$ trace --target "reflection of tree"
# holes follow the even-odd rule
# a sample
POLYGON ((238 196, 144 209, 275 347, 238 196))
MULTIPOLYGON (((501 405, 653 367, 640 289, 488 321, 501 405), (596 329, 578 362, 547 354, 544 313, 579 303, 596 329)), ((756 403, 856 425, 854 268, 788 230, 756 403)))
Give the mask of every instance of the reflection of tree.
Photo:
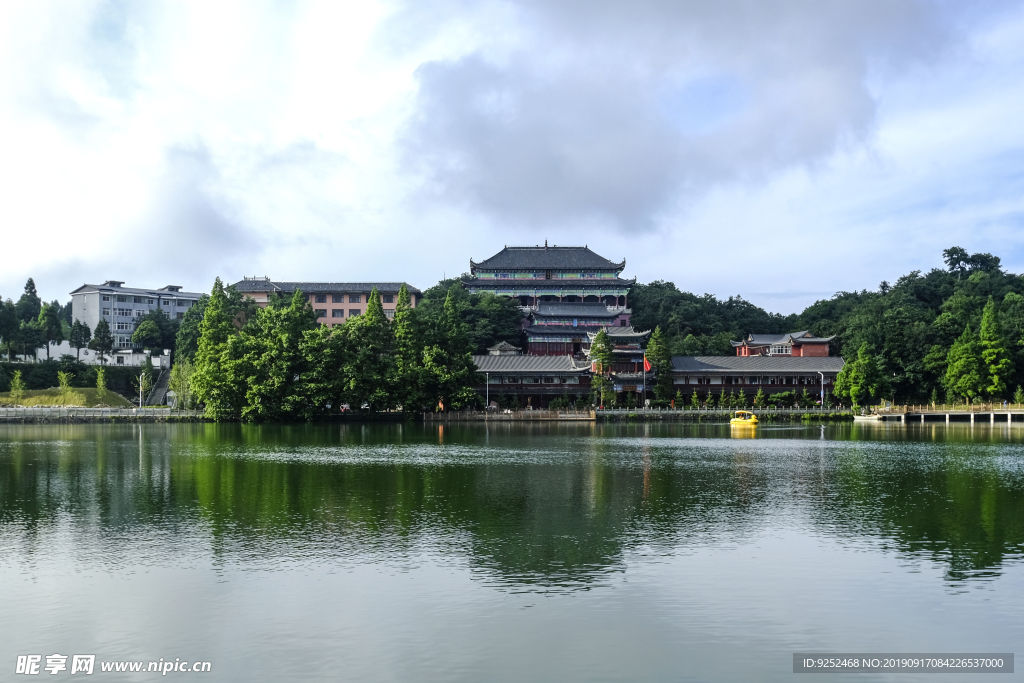
POLYGON ((1019 555, 1024 547, 1024 503, 1019 476, 1000 468, 998 450, 986 445, 948 446, 941 451, 909 444, 903 448, 887 451, 882 456, 854 447, 842 454, 831 476, 821 483, 818 498, 821 503, 819 521, 831 525, 839 524, 847 532, 892 537, 902 550, 916 554, 924 554, 948 565, 948 578, 954 580, 994 573, 1008 555, 1019 555))
POLYGON ((142 429, 136 426, 12 428, 0 436, 0 532, 19 531, 23 549, 31 551, 55 520, 65 517, 103 538, 167 531, 168 537, 207 538, 218 561, 254 563, 300 558, 321 561, 399 561, 427 552, 458 559, 499 582, 580 588, 623 566, 624 556, 635 547, 673 548, 745 533, 795 506, 805 507, 834 533, 894 539, 900 548, 948 562, 953 578, 997 570, 1009 554, 1019 554, 1024 536, 1024 504, 1019 476, 1000 462, 998 449, 984 444, 932 446, 894 441, 874 445, 807 442, 807 449, 795 452, 790 444, 772 444, 772 435, 738 444, 724 439, 703 442, 699 454, 681 456, 680 443, 666 444, 644 432, 610 430, 598 439, 587 429, 489 430, 447 426, 442 446, 436 428, 404 425, 254 426, 198 424, 142 429))

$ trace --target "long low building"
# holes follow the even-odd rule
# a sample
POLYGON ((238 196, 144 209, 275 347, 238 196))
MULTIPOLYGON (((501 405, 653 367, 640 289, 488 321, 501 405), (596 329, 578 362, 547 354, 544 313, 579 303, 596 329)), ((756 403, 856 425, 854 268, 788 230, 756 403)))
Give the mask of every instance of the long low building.
MULTIPOLYGON (((565 396, 572 399, 589 397, 591 387, 589 362, 575 360, 570 356, 532 356, 496 351, 500 347, 493 347, 489 355, 474 355, 472 359, 487 383, 476 387, 482 396, 487 396, 493 404, 504 405, 511 402, 522 407, 544 408, 555 398, 565 396)), ((506 345, 510 349, 516 348, 506 345)))
POLYGON ((266 277, 247 277, 231 286, 253 300, 262 307, 267 306, 270 297, 274 295, 291 296, 297 289, 306 295, 320 323, 330 326, 342 323, 346 320, 364 314, 372 290, 377 289, 386 316, 391 319, 394 315, 400 289, 405 284, 411 299, 411 307, 417 306, 423 294, 420 290, 403 282, 363 282, 359 283, 325 282, 294 282, 272 281, 266 277))
POLYGON ((674 384, 687 396, 696 390, 700 393, 708 392, 715 394, 743 389, 749 394, 760 389, 766 394, 807 389, 813 394, 823 391, 829 393, 836 377, 845 364, 841 357, 737 356, 674 356, 672 360, 674 384))

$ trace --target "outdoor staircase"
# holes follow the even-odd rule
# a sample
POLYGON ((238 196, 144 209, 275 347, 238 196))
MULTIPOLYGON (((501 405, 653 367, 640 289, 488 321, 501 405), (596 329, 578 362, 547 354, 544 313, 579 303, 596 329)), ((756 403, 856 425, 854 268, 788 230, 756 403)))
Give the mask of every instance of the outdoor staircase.
POLYGON ((164 405, 169 384, 170 370, 171 369, 167 368, 162 370, 153 388, 146 399, 146 405, 164 405))

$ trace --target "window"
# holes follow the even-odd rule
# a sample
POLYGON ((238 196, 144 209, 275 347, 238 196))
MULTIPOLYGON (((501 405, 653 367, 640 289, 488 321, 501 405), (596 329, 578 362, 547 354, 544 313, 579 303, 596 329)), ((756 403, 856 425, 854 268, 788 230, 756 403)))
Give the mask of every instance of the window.
POLYGON ((110 300, 110 296, 108 295, 102 295, 102 301, 109 302, 110 300))
POLYGON ((501 273, 497 275, 500 278, 509 278, 511 274, 507 273, 501 273))
POLYGON ((118 348, 131 348, 132 346, 131 340, 130 336, 122 335, 115 335, 115 346, 118 348))
POLYGON ((331 318, 344 318, 344 309, 332 309, 331 314, 331 318))
POLYGON ((520 381, 518 377, 504 377, 504 382, 508 384, 516 384, 520 383, 520 381))
POLYGON ((171 301, 169 300, 162 300, 161 303, 162 306, 169 307, 171 306, 171 301))
POLYGON ((326 295, 320 294, 314 296, 315 303, 326 303, 326 299, 327 299, 326 295))
POLYGON ((115 322, 114 327, 115 331, 131 331, 132 327, 132 323, 126 322, 115 322))
POLYGON ((357 316, 360 315, 360 309, 350 309, 349 312, 349 317, 357 316))
POLYGON ((327 313, 326 309, 315 309, 315 313, 317 318, 319 318, 326 317, 327 313))
POLYGON ((349 295, 349 303, 361 303, 361 295, 357 294, 353 294, 349 295))
POLYGON ((387 304, 391 304, 394 303, 394 296, 390 294, 384 294, 386 295, 382 295, 383 303, 387 304))
POLYGON ((556 382, 556 378, 552 377, 544 377, 543 379, 543 383, 546 384, 553 384, 556 382))
POLYGON ((190 305, 187 301, 178 299, 180 300, 176 300, 176 306, 179 307, 186 307, 190 305))
POLYGON ((127 296, 121 295, 117 295, 116 297, 116 301, 119 302, 123 303, 128 301, 128 300, 127 296))
POLYGON ((111 309, 107 308, 103 308, 102 311, 102 315, 107 316, 111 315, 111 309))
POLYGON ((176 318, 180 320, 182 320, 184 317, 184 313, 182 312, 177 312, 176 314, 176 318))
POLYGON ((785 344, 774 344, 770 346, 770 355, 791 355, 791 345, 785 344))
POLYGON ((133 303, 137 304, 141 304, 146 302, 144 297, 136 296, 137 297, 133 297, 133 303))
POLYGON ((332 303, 344 303, 344 295, 342 294, 336 294, 332 295, 332 303))
POLYGON ((135 309, 134 312, 134 317, 141 317, 145 315, 146 311, 142 309, 135 309))
POLYGON ((147 298, 146 300, 146 304, 149 305, 153 305, 155 302, 156 301, 152 298, 147 298))
POLYGON ((124 364, 124 360, 123 356, 117 356, 116 361, 117 364, 124 364))
POLYGON ((393 319, 395 316, 395 310, 393 309, 385 309, 384 314, 385 312, 385 316, 389 319, 393 319))
POLYGON ((132 309, 118 308, 114 308, 114 315, 120 317, 132 317, 132 309))
POLYGON ((711 384, 710 383, 710 378, 708 377, 697 377, 696 380, 696 384, 701 385, 711 384))

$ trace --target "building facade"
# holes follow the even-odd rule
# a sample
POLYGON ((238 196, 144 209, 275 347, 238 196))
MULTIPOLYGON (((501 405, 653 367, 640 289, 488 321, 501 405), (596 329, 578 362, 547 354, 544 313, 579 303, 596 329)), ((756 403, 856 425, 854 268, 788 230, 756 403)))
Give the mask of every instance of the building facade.
MULTIPOLYGON (((307 297, 320 323, 331 326, 364 313, 372 290, 377 289, 386 316, 390 318, 394 316, 399 291, 404 282, 352 283, 328 282, 277 282, 265 277, 245 278, 232 286, 264 308, 268 304, 269 296, 280 295, 290 297, 298 289, 307 297)), ((419 289, 406 284, 413 308, 419 303, 422 293, 419 289)))
POLYGON ((764 334, 749 334, 740 341, 730 342, 736 351, 736 356, 779 356, 802 357, 825 357, 830 356, 830 343, 835 337, 818 338, 807 331, 796 332, 778 335, 764 334))
POLYGON ((716 395, 743 390, 749 399, 760 389, 765 395, 790 391, 801 393, 806 389, 812 396, 818 397, 831 394, 835 378, 845 365, 841 357, 816 356, 802 357, 766 356, 673 356, 672 361, 673 384, 687 398, 696 390, 702 399, 709 394, 716 395))
POLYGON ((648 333, 635 333, 630 325, 631 311, 628 307, 628 291, 635 281, 620 278, 626 260, 616 263, 596 254, 587 247, 571 247, 548 246, 546 242, 544 246, 522 247, 505 246, 501 252, 481 262, 470 261, 471 279, 463 284, 471 293, 488 292, 517 299, 524 314, 523 323, 528 355, 570 356, 578 360, 585 360, 593 337, 602 329, 614 329, 643 338, 648 333))
POLYGON ((493 346, 497 353, 490 352, 486 355, 474 355, 473 360, 485 383, 475 387, 481 397, 486 397, 493 405, 540 409, 546 408, 554 398, 563 397, 573 400, 587 401, 591 388, 589 363, 576 361, 568 356, 543 356, 515 354, 493 346))
POLYGON ((181 291, 183 287, 170 285, 157 289, 141 289, 124 287, 124 281, 109 280, 100 285, 85 284, 71 292, 73 320, 84 322, 93 332, 101 319, 107 321, 114 337, 114 348, 121 350, 135 349, 131 338, 141 318, 153 310, 161 309, 172 319, 182 319, 185 312, 198 301, 201 294, 181 291))

